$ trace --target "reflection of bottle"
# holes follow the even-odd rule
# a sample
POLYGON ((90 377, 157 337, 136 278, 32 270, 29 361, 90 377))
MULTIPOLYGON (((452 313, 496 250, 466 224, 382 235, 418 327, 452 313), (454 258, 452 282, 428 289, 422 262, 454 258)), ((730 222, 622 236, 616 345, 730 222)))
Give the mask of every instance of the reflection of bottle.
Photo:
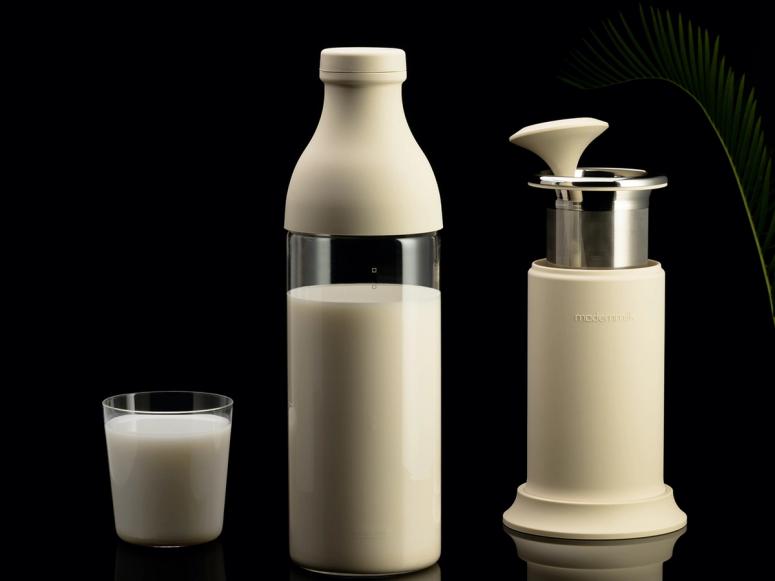
POLYGON ((551 165, 552 174, 543 174, 529 185, 549 191, 552 201, 548 214, 547 259, 536 261, 528 273, 528 482, 519 487, 514 505, 504 515, 504 524, 519 531, 548 536, 585 539, 633 538, 666 533, 684 527, 687 518, 674 503, 672 491, 663 481, 663 397, 664 273, 659 263, 647 259, 649 191, 666 186, 666 177, 649 177, 643 171, 612 168, 575 169, 582 151, 608 124, 592 119, 574 119, 529 126, 513 136, 512 141, 541 155, 551 165))
POLYGON ((190 547, 163 550, 133 545, 120 541, 116 543, 115 570, 115 581, 225 581, 223 548, 220 540, 204 544, 190 547))
POLYGON ((434 564, 440 553, 440 294, 438 288, 438 230, 442 227, 440 201, 433 171, 409 130, 402 107, 401 86, 406 76, 404 52, 397 49, 349 48, 323 50, 319 75, 325 84, 324 106, 318 128, 296 166, 287 195, 285 223, 288 234, 288 343, 290 550, 293 561, 313 570, 354 574, 385 574, 415 570, 434 564))
MULTIPOLYGON (((442 577, 439 565, 432 565, 433 566, 394 578, 399 581, 441 581, 442 577)), ((314 573, 309 572, 294 566, 289 568, 289 581, 321 581, 322 577, 314 573)), ((343 579, 350 579, 350 577, 343 577, 343 579)))
POLYGON ((674 546, 678 538, 684 534, 684 529, 667 534, 649 538, 607 541, 588 541, 553 539, 524 535, 505 529, 516 545, 519 557, 527 563, 527 581, 662 581, 663 563, 671 558, 674 546))

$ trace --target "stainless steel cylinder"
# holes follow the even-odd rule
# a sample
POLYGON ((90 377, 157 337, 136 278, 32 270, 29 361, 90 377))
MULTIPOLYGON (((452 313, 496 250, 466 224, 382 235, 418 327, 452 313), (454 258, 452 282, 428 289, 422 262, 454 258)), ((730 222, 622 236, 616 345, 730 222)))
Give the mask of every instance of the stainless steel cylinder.
POLYGON ((529 182, 529 186, 550 190, 553 194, 547 213, 547 260, 552 265, 567 268, 627 268, 642 267, 648 265, 648 204, 651 190, 667 186, 667 179, 663 176, 648 176, 644 170, 617 168, 579 168, 575 177, 565 177, 542 174, 534 181, 529 182))

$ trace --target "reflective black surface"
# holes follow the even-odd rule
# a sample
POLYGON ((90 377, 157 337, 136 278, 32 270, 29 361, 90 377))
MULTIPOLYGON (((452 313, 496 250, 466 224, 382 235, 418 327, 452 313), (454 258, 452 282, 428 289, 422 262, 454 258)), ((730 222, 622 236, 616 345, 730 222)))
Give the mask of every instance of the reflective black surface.
MULTIPOLYGON (((545 538, 517 533, 501 527, 493 527, 485 531, 470 531, 468 550, 458 553, 444 552, 441 562, 428 569, 394 577, 403 581, 434 581, 464 579, 547 581, 606 581, 685 581, 706 575, 725 575, 729 578, 744 578, 760 570, 765 555, 757 552, 756 537, 727 534, 712 530, 693 532, 686 528, 669 534, 649 538, 612 541, 580 541, 545 538)), ((338 577, 306 571, 287 561, 282 553, 273 552, 271 537, 268 542, 230 543, 221 539, 201 546, 178 549, 155 549, 133 546, 115 540, 114 581, 215 581, 249 579, 281 579, 287 576, 290 581, 319 581, 338 577)))

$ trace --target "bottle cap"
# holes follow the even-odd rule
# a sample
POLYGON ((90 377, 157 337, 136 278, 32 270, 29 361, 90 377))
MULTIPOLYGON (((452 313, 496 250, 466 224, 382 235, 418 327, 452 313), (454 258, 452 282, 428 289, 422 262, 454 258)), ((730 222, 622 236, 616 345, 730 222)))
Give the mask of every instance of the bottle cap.
POLYGON ((320 72, 343 73, 379 73, 402 72, 406 71, 406 58, 405 53, 402 49, 394 48, 366 47, 336 47, 321 50, 320 67, 320 72))
POLYGON ((289 231, 332 236, 389 236, 421 234, 442 229, 441 203, 437 184, 430 164, 413 137, 406 120, 401 101, 401 84, 406 77, 405 51, 392 48, 348 47, 325 49, 321 52, 320 77, 327 86, 323 110, 316 132, 297 164, 290 182, 286 198, 285 227, 289 231))

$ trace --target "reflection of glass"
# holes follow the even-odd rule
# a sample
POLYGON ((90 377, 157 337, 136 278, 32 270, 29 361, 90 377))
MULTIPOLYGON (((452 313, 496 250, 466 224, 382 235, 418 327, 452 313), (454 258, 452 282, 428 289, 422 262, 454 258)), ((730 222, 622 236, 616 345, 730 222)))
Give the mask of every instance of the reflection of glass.
MULTIPOLYGON (((397 581, 441 581, 441 570, 438 564, 428 568, 411 573, 395 576, 390 576, 389 579, 397 581)), ((338 579, 347 580, 356 578, 352 576, 342 576, 325 574, 325 576, 307 571, 297 566, 292 566, 289 570, 289 581, 319 581, 328 579, 333 580, 338 579)))
POLYGON ((527 563, 527 581, 662 581, 662 564, 671 558, 674 544, 686 529, 659 536, 637 539, 606 541, 584 541, 546 538, 522 534, 504 527, 506 532, 516 544, 519 557, 527 563))
POLYGON ((132 545, 121 541, 116 543, 115 571, 114 581, 226 581, 224 564, 223 549, 220 539, 210 543, 168 551, 132 545))

